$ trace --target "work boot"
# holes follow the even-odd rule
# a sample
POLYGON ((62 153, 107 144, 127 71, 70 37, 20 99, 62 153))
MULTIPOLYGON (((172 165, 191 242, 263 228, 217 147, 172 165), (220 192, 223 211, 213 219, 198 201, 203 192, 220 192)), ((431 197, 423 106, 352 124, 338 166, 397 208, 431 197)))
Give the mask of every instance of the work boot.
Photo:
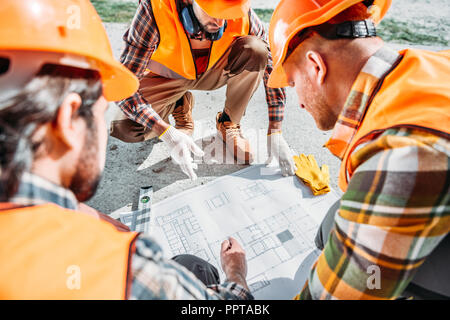
POLYGON ((172 114, 174 118, 175 122, 175 128, 181 131, 189 136, 192 136, 194 131, 194 122, 192 116, 192 110, 194 103, 194 98, 191 92, 186 92, 184 96, 178 101, 176 106, 172 114))
POLYGON ((240 128, 240 124, 236 124, 229 121, 218 122, 222 116, 222 112, 219 112, 216 117, 216 127, 218 131, 220 137, 225 143, 227 148, 233 152, 234 159, 242 163, 248 164, 252 162, 254 157, 251 150, 249 141, 245 138, 243 136, 240 128))

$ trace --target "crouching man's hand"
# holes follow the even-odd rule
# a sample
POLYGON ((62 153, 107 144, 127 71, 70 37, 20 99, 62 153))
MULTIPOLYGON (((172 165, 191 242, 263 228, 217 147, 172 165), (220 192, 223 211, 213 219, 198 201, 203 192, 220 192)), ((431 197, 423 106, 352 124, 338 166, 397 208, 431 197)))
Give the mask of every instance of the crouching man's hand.
POLYGON ((172 158, 173 162, 180 166, 181 170, 192 180, 196 180, 197 176, 194 170, 197 169, 197 165, 191 155, 192 152, 196 156, 200 157, 204 156, 204 152, 197 146, 191 137, 180 131, 171 126, 169 126, 163 133, 159 138, 164 141, 170 150, 170 154, 172 158))
POLYGON ((268 156, 269 156, 266 162, 266 165, 270 164, 274 158, 278 161, 283 176, 291 176, 295 174, 296 168, 295 163, 293 159, 294 153, 291 149, 286 141, 282 135, 281 131, 277 131, 267 135, 268 156))
POLYGON ((229 239, 222 242, 221 249, 221 260, 222 268, 227 277, 227 281, 234 282, 240 285, 250 292, 246 282, 247 270, 247 264, 246 259, 245 252, 241 245, 235 239, 230 237, 229 239))

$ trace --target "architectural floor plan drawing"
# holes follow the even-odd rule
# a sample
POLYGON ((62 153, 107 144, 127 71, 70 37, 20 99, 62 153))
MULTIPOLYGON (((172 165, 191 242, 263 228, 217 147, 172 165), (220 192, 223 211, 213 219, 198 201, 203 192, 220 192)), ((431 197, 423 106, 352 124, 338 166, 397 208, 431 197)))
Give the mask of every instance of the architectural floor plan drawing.
POLYGON ((226 278, 220 266, 220 249, 222 241, 231 236, 238 240, 245 249, 248 265, 248 283, 256 299, 290 299, 302 288, 311 265, 316 260, 319 253, 314 245, 314 238, 320 223, 329 208, 339 197, 333 191, 326 195, 314 198, 310 191, 295 177, 283 177, 277 172, 270 175, 260 173, 262 166, 251 166, 232 175, 222 177, 206 185, 186 191, 154 205, 152 212, 154 216, 151 232, 163 248, 168 257, 185 253, 196 255, 216 266, 223 282, 226 278))

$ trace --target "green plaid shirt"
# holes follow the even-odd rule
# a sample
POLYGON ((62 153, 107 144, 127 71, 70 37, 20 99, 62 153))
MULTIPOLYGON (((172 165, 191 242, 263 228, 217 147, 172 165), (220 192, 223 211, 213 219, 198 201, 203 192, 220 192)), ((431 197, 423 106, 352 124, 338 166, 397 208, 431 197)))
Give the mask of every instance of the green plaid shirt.
MULTIPOLYGON (((356 169, 342 198, 340 208, 335 218, 335 223, 324 249, 311 271, 309 278, 302 291, 296 298, 305 299, 395 299, 401 295, 414 276, 417 270, 450 230, 450 141, 446 139, 418 129, 397 128, 387 130, 372 140, 360 145, 352 155, 352 163, 356 169), (379 286, 372 280, 377 273, 381 276, 379 286)), ((371 96, 377 81, 392 68, 398 54, 387 48, 383 48, 370 58, 354 83, 353 88, 367 88, 358 95, 352 91, 337 124, 331 141, 345 142, 353 137, 353 129, 358 128, 364 111, 368 106, 368 99, 352 99, 356 96, 371 96)))

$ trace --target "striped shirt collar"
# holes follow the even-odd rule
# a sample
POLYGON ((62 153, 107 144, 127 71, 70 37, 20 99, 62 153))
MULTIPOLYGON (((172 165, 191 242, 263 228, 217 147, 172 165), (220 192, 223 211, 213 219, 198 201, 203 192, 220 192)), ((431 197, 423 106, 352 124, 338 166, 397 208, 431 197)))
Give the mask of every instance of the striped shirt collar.
POLYGON ((78 202, 74 195, 71 191, 53 183, 39 176, 27 172, 22 175, 18 190, 18 191, 9 202, 23 206, 41 205, 48 203, 53 203, 67 209, 77 210, 78 202))
POLYGON ((371 99, 380 83, 395 67, 402 56, 397 52, 385 46, 384 46, 368 59, 368 60, 358 75, 347 98, 346 102, 333 131, 332 136, 325 146, 335 155, 342 160, 346 151, 358 129, 364 117, 365 112, 371 101, 371 99))

